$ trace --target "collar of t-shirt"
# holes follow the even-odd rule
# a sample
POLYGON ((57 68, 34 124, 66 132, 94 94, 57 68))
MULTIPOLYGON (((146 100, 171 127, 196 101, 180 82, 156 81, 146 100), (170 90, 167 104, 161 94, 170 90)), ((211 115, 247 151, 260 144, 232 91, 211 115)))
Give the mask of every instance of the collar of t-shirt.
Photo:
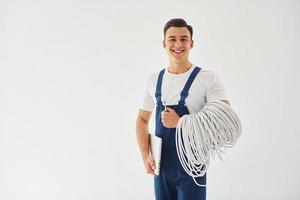
POLYGON ((187 71, 183 73, 178 74, 170 73, 168 70, 168 68, 165 68, 165 74, 170 77, 182 77, 188 75, 186 74, 190 74, 195 67, 195 65, 193 64, 188 71, 187 71))

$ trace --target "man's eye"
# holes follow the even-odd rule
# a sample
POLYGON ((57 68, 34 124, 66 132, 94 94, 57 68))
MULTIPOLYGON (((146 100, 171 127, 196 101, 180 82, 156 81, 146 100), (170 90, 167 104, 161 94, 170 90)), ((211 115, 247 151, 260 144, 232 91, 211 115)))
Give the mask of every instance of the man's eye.
POLYGON ((171 39, 168 41, 177 41, 175 39, 171 39))

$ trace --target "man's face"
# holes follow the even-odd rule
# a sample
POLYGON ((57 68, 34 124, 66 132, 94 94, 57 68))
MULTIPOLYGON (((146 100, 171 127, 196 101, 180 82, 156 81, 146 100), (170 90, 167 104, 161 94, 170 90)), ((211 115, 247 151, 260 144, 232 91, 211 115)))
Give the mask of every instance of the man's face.
POLYGON ((170 27, 167 31, 165 35, 165 40, 164 38, 163 45, 164 47, 167 51, 169 58, 176 61, 180 61, 183 60, 188 59, 189 51, 193 46, 193 41, 190 34, 189 30, 185 27, 170 27))

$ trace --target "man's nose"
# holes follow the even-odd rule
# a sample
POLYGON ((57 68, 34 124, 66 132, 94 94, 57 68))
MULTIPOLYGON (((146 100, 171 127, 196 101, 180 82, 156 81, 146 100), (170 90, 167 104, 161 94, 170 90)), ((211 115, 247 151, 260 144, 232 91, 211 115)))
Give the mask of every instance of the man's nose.
POLYGON ((179 39, 177 42, 176 40, 175 47, 181 47, 181 41, 179 39))

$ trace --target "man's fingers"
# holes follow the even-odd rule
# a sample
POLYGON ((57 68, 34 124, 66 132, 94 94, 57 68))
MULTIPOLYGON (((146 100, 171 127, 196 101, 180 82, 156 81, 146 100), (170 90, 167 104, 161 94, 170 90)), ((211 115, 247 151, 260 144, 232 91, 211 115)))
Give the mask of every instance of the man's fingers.
POLYGON ((153 170, 146 173, 153 175, 156 175, 153 170))
POLYGON ((174 110, 168 107, 166 108, 166 112, 170 112, 174 110))
POLYGON ((170 108, 167 107, 166 111, 165 112, 166 114, 170 114, 175 112, 176 114, 176 111, 174 109, 170 108))
POLYGON ((150 155, 149 155, 145 163, 145 165, 146 173, 149 174, 155 175, 154 170, 156 169, 155 162, 152 156, 150 155))
POLYGON ((161 112, 161 116, 164 117, 172 115, 177 112, 174 112, 176 111, 171 108, 165 108, 167 109, 161 112))
POLYGON ((152 159, 150 164, 152 169, 154 170, 155 168, 156 170, 155 161, 152 159))
POLYGON ((162 111, 161 120, 163 124, 165 121, 165 116, 162 111))
POLYGON ((153 169, 155 169, 155 162, 152 156, 150 154, 149 156, 148 159, 149 157, 149 162, 148 162, 150 167, 153 169))
POLYGON ((155 169, 151 169, 153 168, 149 165, 147 168, 146 172, 148 173, 146 174, 150 174, 155 175, 154 170, 155 169))

